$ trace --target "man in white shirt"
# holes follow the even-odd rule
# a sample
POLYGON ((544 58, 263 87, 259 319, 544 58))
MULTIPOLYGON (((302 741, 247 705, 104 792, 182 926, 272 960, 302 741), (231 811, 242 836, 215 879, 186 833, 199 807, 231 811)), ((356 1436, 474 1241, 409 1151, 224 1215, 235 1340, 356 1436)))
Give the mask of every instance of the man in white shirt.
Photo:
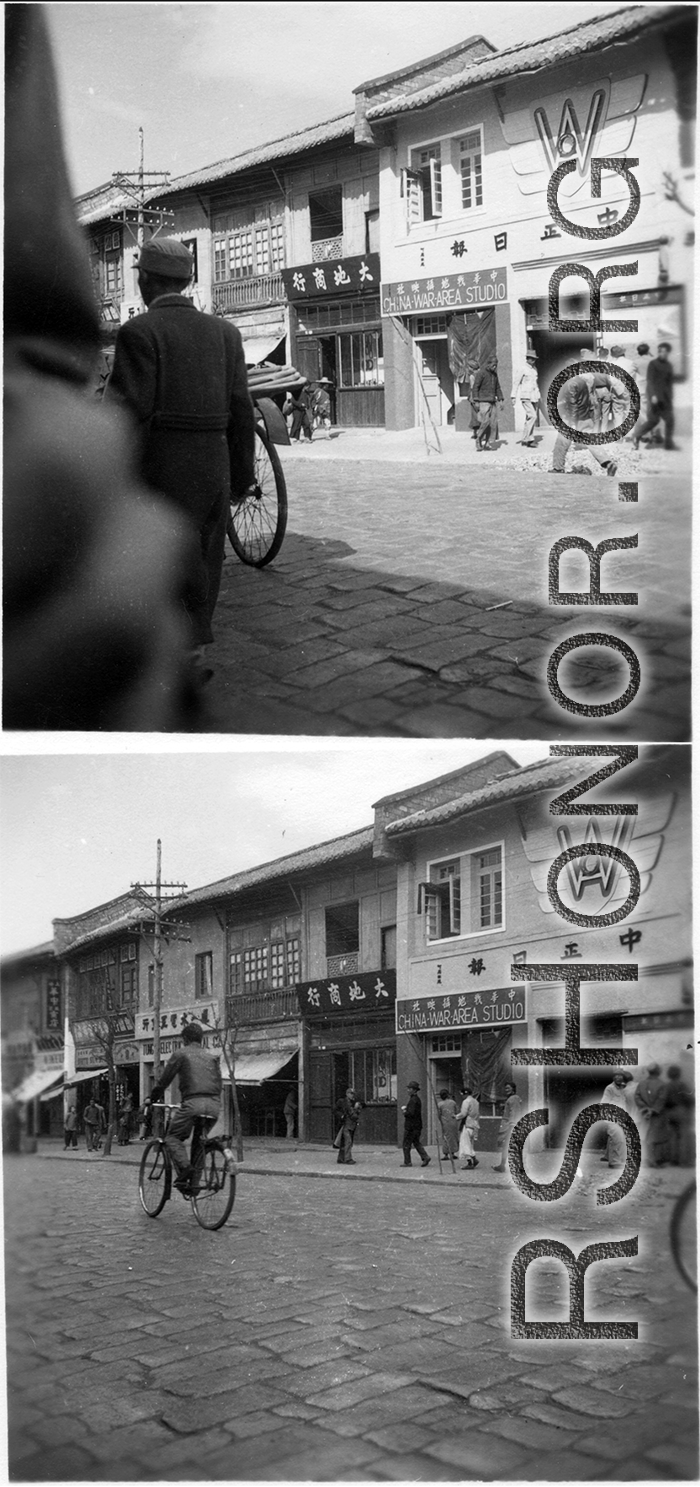
POLYGON ((537 411, 540 399, 540 394, 535 363, 538 358, 534 350, 528 349, 526 353, 526 364, 515 377, 513 382, 512 397, 513 405, 519 395, 525 417, 523 436, 519 442, 524 446, 533 446, 536 442, 532 437, 536 423, 537 411))

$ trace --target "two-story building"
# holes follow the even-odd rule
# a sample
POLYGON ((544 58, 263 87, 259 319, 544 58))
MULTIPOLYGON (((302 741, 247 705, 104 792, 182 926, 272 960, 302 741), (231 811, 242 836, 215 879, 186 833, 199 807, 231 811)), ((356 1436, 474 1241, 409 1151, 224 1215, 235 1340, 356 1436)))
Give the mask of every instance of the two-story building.
POLYGON ((610 1072, 596 1067, 512 1067, 511 1050, 564 1045, 564 976, 585 965, 612 965, 622 979, 581 984, 581 1045, 617 1048, 622 1065, 628 1048, 637 1050, 638 1064, 679 1065, 692 1084, 693 1050, 689 749, 647 748, 634 765, 595 792, 593 800, 637 803, 637 815, 552 816, 549 806, 567 787, 593 773, 592 761, 562 757, 519 769, 506 753, 495 753, 472 767, 380 801, 375 808, 375 842, 382 861, 393 850, 397 868, 397 1060, 399 1095, 409 1079, 418 1079, 427 1096, 429 1141, 436 1139, 434 1091, 446 1086, 454 1096, 467 1080, 480 1096, 482 1121, 481 1146, 494 1146, 506 1080, 514 1079, 526 1107, 550 1107, 548 1142, 559 1145, 573 1109, 600 1097, 610 1072), (640 874, 640 897, 629 917, 605 923, 626 902, 630 888, 626 866, 605 852, 608 845, 628 855, 640 874), (571 922, 552 902, 547 889, 549 869, 563 851, 587 846, 562 867, 558 880, 559 899, 569 913, 585 916, 585 922, 571 922), (527 965, 554 968, 535 980, 527 976, 527 965))
MULTIPOLYGON (((380 149, 380 222, 387 428, 404 428, 420 422, 427 408, 434 422, 468 428, 469 375, 490 351, 497 353, 505 404, 499 421, 504 429, 512 428, 511 379, 529 347, 537 351, 542 394, 573 349, 623 342, 633 356, 637 343, 668 341, 678 384, 677 402, 688 415, 692 400, 689 377, 692 336, 693 213, 696 7, 638 6, 570 28, 552 37, 496 52, 482 36, 356 88, 356 139, 380 149), (638 266, 603 286, 602 317, 637 321, 638 330, 572 334, 549 330, 548 288, 553 272, 572 261, 594 276, 604 267, 638 266), (628 208, 629 192, 623 175, 604 171, 602 198, 592 197, 590 168, 593 157, 633 157, 642 198, 633 224, 620 235, 613 234, 628 208), (559 187, 559 207, 582 235, 567 235, 550 212, 546 193, 553 172, 566 161, 575 165, 559 187)), ((563 281, 560 313, 566 318, 587 319, 590 281, 579 275, 563 281)))

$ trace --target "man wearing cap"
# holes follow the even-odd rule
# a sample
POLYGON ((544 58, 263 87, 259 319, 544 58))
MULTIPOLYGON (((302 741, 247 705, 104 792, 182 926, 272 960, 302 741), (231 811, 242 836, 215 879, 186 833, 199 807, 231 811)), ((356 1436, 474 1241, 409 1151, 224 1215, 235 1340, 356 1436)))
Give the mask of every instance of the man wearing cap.
POLYGON ((401 1108, 404 1114, 403 1161, 404 1167, 412 1167, 411 1151, 414 1146, 421 1159, 421 1164, 424 1168, 429 1164, 430 1158, 421 1143, 420 1139, 422 1128, 422 1107, 419 1093, 420 1087, 416 1081, 410 1081, 407 1087, 409 1094, 407 1104, 401 1108))
POLYGON ((189 573, 185 604, 190 622, 193 659, 201 664, 204 647, 212 642, 211 620, 219 592, 230 499, 240 498, 254 483, 254 412, 249 393, 240 332, 226 320, 201 313, 185 294, 195 264, 186 246, 173 238, 156 238, 143 245, 138 264, 139 289, 148 310, 121 325, 117 338, 113 371, 107 398, 125 404, 136 418, 141 436, 141 470, 147 482, 170 498, 187 516, 199 535, 200 548, 189 573))
POLYGON ((519 396, 525 417, 523 436, 519 442, 524 446, 533 446, 536 442, 532 436, 534 431, 540 398, 540 392, 536 369, 537 353, 529 348, 526 352, 526 365, 514 377, 512 391, 512 401, 514 405, 519 396))

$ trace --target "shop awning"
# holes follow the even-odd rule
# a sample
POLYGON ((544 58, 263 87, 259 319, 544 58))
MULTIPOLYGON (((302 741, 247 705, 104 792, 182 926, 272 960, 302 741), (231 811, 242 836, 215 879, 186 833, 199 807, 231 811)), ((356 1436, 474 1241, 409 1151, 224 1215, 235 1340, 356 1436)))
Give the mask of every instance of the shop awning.
MULTIPOLYGON (((296 1043, 273 1053, 242 1056, 235 1060, 235 1076, 237 1085, 258 1086, 270 1079, 299 1051, 296 1043)), ((222 1067, 226 1078, 225 1066, 222 1061, 222 1067)))
POLYGON ((72 1088, 79 1083, 89 1079, 93 1079, 109 1072, 106 1067, 79 1072, 63 1083, 63 1076, 60 1076, 62 1081, 58 1087, 41 1096, 41 1101, 44 1102, 57 1097, 63 1094, 64 1090, 72 1088))
POLYGON ((18 1102, 23 1103, 39 1096, 52 1085, 59 1081, 63 1082, 63 1073, 54 1069, 46 1069, 36 1071, 26 1077, 22 1083, 14 1090, 10 1092, 13 1099, 18 1102))
POLYGON ((243 342, 245 360, 246 366, 256 366, 265 361, 280 344, 284 337, 280 336, 252 338, 243 342))

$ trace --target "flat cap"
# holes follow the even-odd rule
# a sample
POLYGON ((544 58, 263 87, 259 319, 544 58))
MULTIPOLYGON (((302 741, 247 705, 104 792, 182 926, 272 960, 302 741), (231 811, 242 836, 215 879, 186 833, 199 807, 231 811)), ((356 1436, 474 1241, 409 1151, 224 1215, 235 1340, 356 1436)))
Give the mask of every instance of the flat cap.
POLYGON ((175 238, 153 238, 143 246, 138 262, 138 267, 146 272, 163 277, 183 280, 191 278, 194 268, 193 256, 185 245, 175 238))
POLYGON ((414 1081, 410 1081, 407 1087, 414 1090, 419 1091, 420 1085, 414 1081))

